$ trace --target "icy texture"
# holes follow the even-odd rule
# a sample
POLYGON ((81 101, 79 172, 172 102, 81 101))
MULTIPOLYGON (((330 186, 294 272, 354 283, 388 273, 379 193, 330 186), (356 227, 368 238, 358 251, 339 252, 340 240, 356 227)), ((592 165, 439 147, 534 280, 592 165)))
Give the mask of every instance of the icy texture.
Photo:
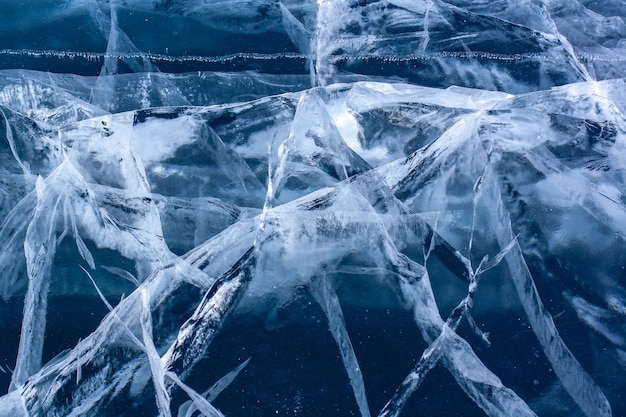
POLYGON ((625 415, 626 325, 626 8, 621 1, 255 0, 238 1, 48 0, 35 3, 3 2, 0 53, 0 342, 0 416, 155 416, 290 415, 575 416, 598 417, 625 415))

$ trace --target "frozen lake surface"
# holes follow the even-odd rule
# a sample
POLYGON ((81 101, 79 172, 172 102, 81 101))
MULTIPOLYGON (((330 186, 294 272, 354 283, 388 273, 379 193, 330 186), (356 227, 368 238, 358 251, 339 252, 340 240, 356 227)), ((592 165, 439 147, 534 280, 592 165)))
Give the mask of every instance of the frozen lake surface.
POLYGON ((626 7, 621 1, 311 0, 39 0, 31 2, 0 1, 0 370, 0 417, 33 416, 537 416, 598 417, 626 415, 626 43, 626 7))

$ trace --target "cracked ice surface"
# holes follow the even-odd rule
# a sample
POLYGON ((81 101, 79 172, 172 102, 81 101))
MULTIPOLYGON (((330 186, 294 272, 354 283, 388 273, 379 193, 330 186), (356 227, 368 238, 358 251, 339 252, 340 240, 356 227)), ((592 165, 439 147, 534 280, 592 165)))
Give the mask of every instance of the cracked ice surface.
POLYGON ((244 1, 44 0, 29 5, 3 1, 0 53, 0 351, 0 416, 257 416, 280 415, 587 416, 625 416, 626 317, 626 8, 621 1, 562 1, 248 0, 244 1))

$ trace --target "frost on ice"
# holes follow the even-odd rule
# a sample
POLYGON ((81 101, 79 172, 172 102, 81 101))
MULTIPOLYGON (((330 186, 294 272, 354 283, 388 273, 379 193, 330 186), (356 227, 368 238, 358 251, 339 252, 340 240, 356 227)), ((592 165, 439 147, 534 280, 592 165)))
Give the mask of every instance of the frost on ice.
POLYGON ((626 119, 626 7, 619 1, 311 1, 272 0, 222 1, 69 0, 37 3, 38 13, 17 3, 4 5, 10 18, 0 30, 0 323, 1 416, 181 416, 266 415, 617 416, 626 414, 623 395, 626 384, 626 119))

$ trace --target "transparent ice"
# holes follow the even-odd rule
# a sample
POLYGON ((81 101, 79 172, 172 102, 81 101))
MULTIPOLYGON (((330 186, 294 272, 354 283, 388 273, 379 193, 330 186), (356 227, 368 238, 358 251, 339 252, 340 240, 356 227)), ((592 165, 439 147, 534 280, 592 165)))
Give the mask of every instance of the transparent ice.
POLYGON ((0 187, 0 390, 0 416, 343 416, 624 416, 626 411, 626 9, 623 1, 557 0, 317 0, 40 0, 28 3, 0 0, 0 187))

